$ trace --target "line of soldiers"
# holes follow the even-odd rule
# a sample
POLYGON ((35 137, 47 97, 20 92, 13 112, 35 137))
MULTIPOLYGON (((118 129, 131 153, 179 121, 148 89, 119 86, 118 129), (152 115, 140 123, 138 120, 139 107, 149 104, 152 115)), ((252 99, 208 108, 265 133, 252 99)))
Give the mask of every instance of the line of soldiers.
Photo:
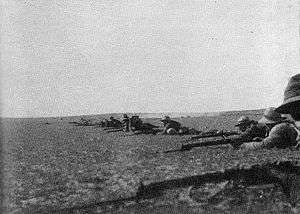
POLYGON ((115 129, 110 132, 121 131, 128 132, 132 131, 135 134, 155 134, 160 130, 156 129, 159 127, 148 123, 144 123, 138 115, 132 115, 134 116, 130 117, 129 118, 127 114, 123 114, 123 119, 120 121, 114 118, 115 117, 110 117, 110 120, 105 119, 107 120, 102 121, 101 126, 102 127, 112 128, 115 129))
POLYGON ((120 131, 128 132, 132 131, 136 134, 144 133, 142 134, 155 134, 159 132, 162 132, 162 134, 171 135, 187 135, 185 134, 195 135, 199 134, 202 132, 195 129, 182 126, 179 122, 173 120, 168 116, 163 117, 161 121, 163 125, 163 130, 159 129, 159 127, 152 124, 143 122, 139 116, 137 115, 132 115, 134 116, 130 117, 129 118, 127 114, 123 114, 123 119, 120 121, 114 118, 115 117, 110 117, 110 120, 105 119, 105 120, 101 122, 101 127, 114 128, 120 131))
MULTIPOLYGON (((272 148, 290 148, 299 147, 299 138, 300 134, 299 127, 295 124, 300 121, 300 74, 294 75, 296 76, 291 77, 284 93, 284 103, 277 108, 271 107, 265 110, 263 117, 258 121, 251 120, 245 116, 241 117, 236 125, 241 133, 237 135, 229 137, 225 140, 228 140, 234 148, 249 149, 272 148), (280 114, 290 114, 293 120, 288 119, 280 114)), ((158 132, 158 127, 148 123, 144 123, 138 116, 133 116, 130 118, 124 113, 122 122, 112 118, 104 124, 106 127, 113 126, 118 128, 123 127, 123 131, 127 132, 132 131, 138 133, 153 133, 154 128, 158 132)), ((165 116, 161 121, 163 125, 162 134, 171 135, 180 134, 178 135, 189 134, 196 135, 201 134, 201 131, 182 126, 179 122, 172 120, 169 116, 165 116)))
MULTIPOLYGON (((262 118, 258 121, 251 120, 245 116, 241 117, 236 125, 239 129, 241 133, 234 133, 226 136, 222 130, 220 134, 216 133, 212 135, 204 135, 204 137, 216 137, 221 136, 223 139, 195 143, 183 144, 180 149, 170 150, 163 152, 165 153, 190 150, 192 148, 207 146, 230 144, 237 149, 244 149, 248 150, 257 149, 264 149, 277 148, 282 149, 287 148, 296 149, 300 147, 300 133, 299 128, 296 124, 300 122, 300 73, 290 78, 290 79, 284 93, 284 103, 277 108, 271 107, 266 109, 262 118), (281 114, 289 114, 292 118, 291 120, 281 114)), ((180 126, 176 121, 166 120, 170 122, 165 123, 164 133, 171 134, 176 132, 180 126)), ((203 133, 188 140, 192 141, 203 138, 203 133)))

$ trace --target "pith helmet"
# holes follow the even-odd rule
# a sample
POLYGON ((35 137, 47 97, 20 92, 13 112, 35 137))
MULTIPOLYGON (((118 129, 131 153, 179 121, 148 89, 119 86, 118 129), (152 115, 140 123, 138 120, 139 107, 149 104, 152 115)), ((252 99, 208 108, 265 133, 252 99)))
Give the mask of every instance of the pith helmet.
POLYGON ((282 105, 279 106, 276 110, 276 111, 280 113, 287 114, 289 113, 291 108, 295 108, 295 104, 298 103, 299 106, 300 104, 300 74, 298 74, 291 77, 286 88, 284 92, 284 99, 282 105))
POLYGON ((269 107, 271 108, 267 108, 264 113, 262 118, 257 122, 265 124, 271 124, 280 122, 288 118, 282 117, 280 113, 276 112, 274 107, 269 107))
POLYGON ((242 125, 246 125, 251 123, 251 119, 250 121, 249 117, 245 116, 243 116, 239 118, 238 121, 238 122, 235 126, 237 127, 242 125))

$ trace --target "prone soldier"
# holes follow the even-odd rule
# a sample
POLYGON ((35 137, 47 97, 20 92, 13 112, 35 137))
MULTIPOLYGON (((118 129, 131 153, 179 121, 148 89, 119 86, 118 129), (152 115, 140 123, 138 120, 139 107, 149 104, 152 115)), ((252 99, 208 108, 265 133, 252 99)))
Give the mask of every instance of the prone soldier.
POLYGON ((111 120, 107 122, 109 122, 108 126, 109 124, 109 128, 110 127, 118 128, 122 126, 122 123, 118 120, 111 116, 110 119, 111 120))
POLYGON ((133 115, 130 119, 130 124, 132 131, 136 131, 141 129, 143 122, 139 117, 138 115, 133 115))
POLYGON ((269 135, 260 142, 253 142, 242 144, 241 147, 243 149, 259 149, 266 148, 268 149, 276 147, 277 148, 290 148, 297 147, 299 143, 299 132, 300 134, 299 128, 295 125, 295 121, 300 121, 300 73, 291 77, 285 90, 284 95, 284 100, 282 105, 275 109, 278 114, 290 114, 294 121, 283 120, 271 127, 269 135))
POLYGON ((268 136, 269 130, 268 125, 267 127, 265 123, 262 123, 262 121, 258 122, 254 120, 250 120, 247 116, 241 116, 243 117, 239 118, 238 123, 234 126, 238 127, 241 132, 241 134, 231 137, 230 140, 232 141, 232 145, 234 148, 238 148, 243 142, 247 142, 256 141, 260 140, 268 136))
POLYGON ((138 117, 140 116, 132 116, 132 118, 130 118, 130 125, 131 129, 134 133, 135 134, 155 134, 160 130, 157 130, 158 127, 149 123, 145 123, 138 117))
POLYGON ((238 120, 236 125, 235 125, 239 130, 240 131, 244 133, 245 132, 253 127, 258 124, 257 121, 249 119, 249 117, 245 116, 241 116, 238 120))
POLYGON ((162 134, 170 134, 168 135, 178 134, 181 127, 181 124, 179 122, 172 120, 171 119, 169 116, 165 116, 161 121, 163 124, 163 128, 164 126, 162 134))

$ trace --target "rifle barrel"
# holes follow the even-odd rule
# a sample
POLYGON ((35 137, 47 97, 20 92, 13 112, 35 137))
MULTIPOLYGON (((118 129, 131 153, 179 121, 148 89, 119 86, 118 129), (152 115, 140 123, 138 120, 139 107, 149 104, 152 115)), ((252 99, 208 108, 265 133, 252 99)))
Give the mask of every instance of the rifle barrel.
POLYGON ((219 139, 221 140, 217 140, 201 142, 197 143, 189 144, 182 145, 182 149, 185 150, 189 150, 196 147, 202 147, 218 145, 224 145, 232 143, 230 140, 224 139, 219 139))
POLYGON ((224 132, 220 133, 217 134, 215 133, 210 134, 206 134, 206 133, 191 137, 190 140, 195 140, 203 138, 216 137, 227 136, 236 135, 239 133, 237 132, 224 132))
POLYGON ((191 150, 192 148, 201 147, 211 146, 220 145, 224 145, 234 143, 228 139, 220 139, 218 140, 208 141, 195 143, 189 144, 183 144, 180 149, 168 150, 163 152, 163 153, 167 153, 180 152, 191 150))

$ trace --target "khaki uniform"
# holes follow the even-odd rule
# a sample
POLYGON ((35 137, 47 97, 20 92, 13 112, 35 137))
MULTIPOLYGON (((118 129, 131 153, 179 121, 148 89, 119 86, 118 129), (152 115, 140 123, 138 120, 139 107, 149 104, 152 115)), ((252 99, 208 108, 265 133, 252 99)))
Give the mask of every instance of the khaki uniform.
POLYGON ((256 122, 257 123, 252 123, 246 130, 246 131, 237 136, 231 137, 230 139, 234 142, 236 143, 249 142, 253 141, 254 138, 264 138, 268 136, 269 132, 269 130, 267 126, 263 124, 260 124, 256 122))
POLYGON ((267 137, 263 140, 260 142, 254 142, 246 143, 242 145, 241 146, 242 149, 257 149, 268 148, 266 149, 275 148, 273 147, 282 149, 294 146, 296 146, 297 142, 298 133, 294 124, 289 122, 284 122, 274 126, 271 130, 268 137, 267 137))

